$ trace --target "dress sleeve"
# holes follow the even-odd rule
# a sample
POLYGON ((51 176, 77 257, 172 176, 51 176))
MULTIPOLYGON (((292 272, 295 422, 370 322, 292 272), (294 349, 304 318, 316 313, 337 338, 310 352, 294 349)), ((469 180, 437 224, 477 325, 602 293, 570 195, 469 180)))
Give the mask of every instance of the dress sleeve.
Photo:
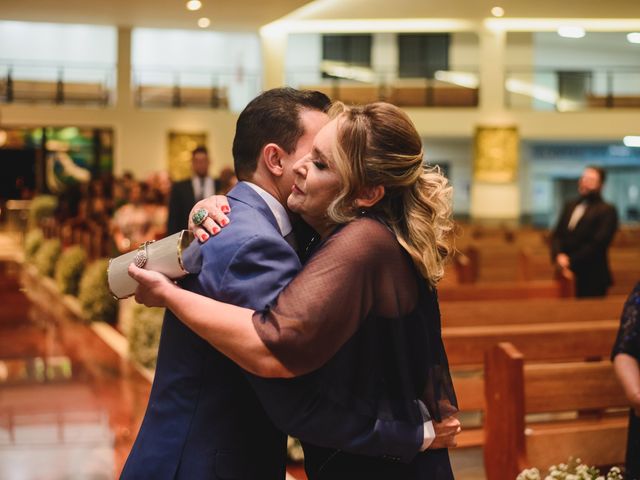
POLYGON ((330 237, 307 263, 301 272, 280 295, 275 303, 266 309, 255 313, 253 319, 256 330, 266 345, 284 364, 298 375, 310 372, 325 364, 354 333, 365 318, 373 312, 389 317, 394 317, 407 312, 416 305, 416 285, 405 280, 412 275, 407 275, 408 263, 393 235, 385 226, 374 220, 363 218, 351 223, 330 237))
POLYGON ((620 320, 620 326, 612 352, 611 359, 620 353, 624 353, 632 356, 640 361, 640 282, 638 282, 625 303, 620 320))

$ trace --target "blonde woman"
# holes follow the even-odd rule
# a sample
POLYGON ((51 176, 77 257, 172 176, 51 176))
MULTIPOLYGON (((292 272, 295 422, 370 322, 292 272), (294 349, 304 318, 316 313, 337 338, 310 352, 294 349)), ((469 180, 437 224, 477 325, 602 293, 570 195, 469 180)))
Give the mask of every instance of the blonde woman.
MULTIPOLYGON (((282 292, 275 303, 260 311, 243 309, 183 290, 159 274, 130 267, 130 274, 141 283, 135 298, 144 304, 166 306, 189 327, 246 370, 265 377, 298 377, 288 382, 302 382, 307 390, 337 405, 345 405, 381 421, 396 420, 419 425, 426 419, 441 421, 458 411, 441 336, 436 284, 442 276, 452 228, 450 203, 451 189, 438 170, 424 167, 421 139, 407 115, 391 104, 377 103, 361 107, 345 108, 339 105, 334 119, 316 135, 311 153, 294 164, 295 180, 288 202, 289 209, 299 214, 319 235, 320 240, 304 268, 282 292)), ((327 445, 305 445, 305 466, 310 479, 366 478, 371 479, 453 479, 447 449, 430 449, 415 456, 409 463, 342 452, 327 445)), ((293 408, 305 410, 312 417, 314 403, 301 401, 283 406, 266 406, 286 432, 296 434, 296 423, 287 421, 293 408)), ((320 428, 331 429, 331 418, 320 428)))

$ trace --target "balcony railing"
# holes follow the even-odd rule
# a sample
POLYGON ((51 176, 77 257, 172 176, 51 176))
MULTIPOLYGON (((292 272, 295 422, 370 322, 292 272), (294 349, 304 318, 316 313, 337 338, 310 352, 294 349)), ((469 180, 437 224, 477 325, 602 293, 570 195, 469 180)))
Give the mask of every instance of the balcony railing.
POLYGON ((544 111, 578 111, 591 109, 616 108, 640 108, 640 68, 620 67, 608 67, 606 68, 589 68, 568 70, 550 69, 514 69, 506 72, 505 86, 507 107, 517 109, 530 109, 544 111))
POLYGON ((38 103, 63 104, 84 104, 104 106, 108 105, 114 100, 115 67, 111 65, 60 65, 52 63, 27 63, 16 61, 0 61, 0 103, 38 103))
POLYGON ((287 84, 295 88, 318 90, 326 94, 333 100, 338 100, 348 104, 362 104, 380 101, 386 101, 402 107, 461 107, 474 108, 478 106, 479 92, 478 76, 476 72, 468 70, 462 71, 452 71, 446 70, 436 71, 432 78, 398 78, 397 72, 381 72, 361 67, 341 66, 330 71, 335 75, 331 78, 322 78, 322 70, 326 73, 326 69, 304 72, 287 72, 287 84))
POLYGON ((204 108, 240 110, 254 97, 261 91, 261 75, 256 72, 248 73, 241 71, 199 71, 195 70, 185 71, 174 71, 158 68, 138 68, 133 71, 134 97, 136 105, 141 108, 204 108))

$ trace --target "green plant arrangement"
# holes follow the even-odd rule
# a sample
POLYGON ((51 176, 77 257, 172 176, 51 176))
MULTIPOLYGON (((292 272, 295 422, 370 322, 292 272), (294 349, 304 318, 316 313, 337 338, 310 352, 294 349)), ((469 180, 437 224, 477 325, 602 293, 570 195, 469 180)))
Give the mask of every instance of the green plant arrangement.
POLYGON ((558 465, 554 465, 549 468, 547 475, 543 476, 537 468, 525 469, 517 476, 516 480, 622 480, 623 478, 621 471, 618 467, 613 467, 604 475, 596 468, 582 463, 581 459, 577 458, 570 458, 567 464, 563 463, 558 465))
POLYGON ((137 304, 133 307, 132 318, 132 322, 128 332, 129 350, 132 359, 147 368, 155 369, 164 313, 165 309, 156 307, 148 308, 143 305, 137 304))
POLYGON ((55 271, 55 280, 61 292, 65 294, 76 295, 78 294, 79 283, 87 260, 87 254, 83 248, 77 245, 64 250, 57 261, 55 271))
POLYGON ((87 321, 91 322, 96 321, 103 321, 112 324, 116 323, 118 302, 111 294, 108 287, 107 275, 108 259, 99 259, 90 264, 85 270, 80 281, 78 297, 82 310, 87 321))
POLYGON ((56 263, 61 253, 61 242, 57 239, 51 239, 47 240, 44 240, 34 257, 33 262, 41 275, 45 276, 52 277, 54 273, 56 263))
POLYGON ((42 232, 39 228, 34 228, 29 231, 25 236, 24 249, 25 260, 28 262, 32 262, 38 250, 41 246, 44 241, 44 237, 42 232))
POLYGON ((29 220, 28 222, 31 227, 37 226, 44 219, 53 216, 54 212, 57 207, 58 203, 57 197, 50 195, 39 195, 34 197, 30 204, 29 215, 29 220))

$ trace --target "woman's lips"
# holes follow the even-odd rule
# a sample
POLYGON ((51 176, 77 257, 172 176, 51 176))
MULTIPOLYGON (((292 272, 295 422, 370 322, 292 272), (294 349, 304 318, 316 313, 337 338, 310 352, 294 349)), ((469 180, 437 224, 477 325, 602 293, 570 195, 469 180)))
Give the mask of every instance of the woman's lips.
POLYGON ((292 187, 292 192, 298 194, 304 194, 304 193, 298 186, 294 184, 292 187))

